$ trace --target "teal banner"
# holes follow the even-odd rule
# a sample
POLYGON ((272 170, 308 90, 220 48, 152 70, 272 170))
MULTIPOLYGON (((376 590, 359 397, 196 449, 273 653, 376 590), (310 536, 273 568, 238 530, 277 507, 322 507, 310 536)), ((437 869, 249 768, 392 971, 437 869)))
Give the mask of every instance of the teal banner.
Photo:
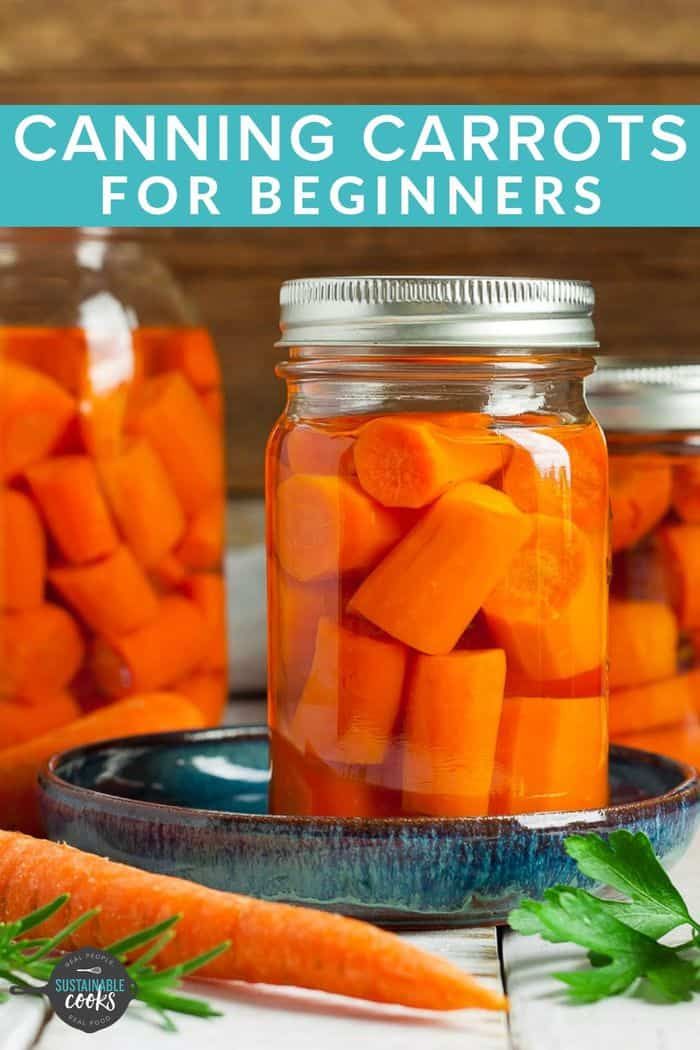
POLYGON ((126 107, 0 107, 0 226, 334 227, 353 226, 463 227, 697 227, 700 223, 698 184, 700 106, 656 107, 386 106, 126 107))

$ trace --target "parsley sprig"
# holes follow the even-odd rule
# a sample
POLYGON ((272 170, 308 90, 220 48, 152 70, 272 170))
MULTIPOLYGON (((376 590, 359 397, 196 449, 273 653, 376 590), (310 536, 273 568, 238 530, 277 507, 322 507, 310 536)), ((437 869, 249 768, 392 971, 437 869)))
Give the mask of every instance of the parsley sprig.
POLYGON ((573 943, 587 950, 590 968, 552 975, 567 986, 570 998, 577 1003, 592 1003, 638 986, 641 993, 670 1002, 688 1001, 700 988, 700 923, 690 915, 686 903, 657 858, 647 835, 620 830, 605 838, 595 834, 568 836, 563 846, 575 861, 581 873, 617 892, 621 899, 603 899, 579 888, 556 886, 546 891, 542 901, 526 900, 508 916, 511 928, 524 935, 537 934, 551 943, 573 943), (687 931, 680 943, 670 945, 661 941, 668 933, 683 929, 687 931))
MULTIPOLYGON (((180 994, 181 979, 201 968, 228 948, 230 943, 225 942, 190 960, 160 971, 154 963, 156 957, 175 936, 175 929, 180 917, 176 915, 146 929, 137 932, 109 946, 105 949, 122 961, 136 987, 135 998, 156 1014, 165 1028, 170 1031, 177 1030, 169 1014, 178 1013, 207 1018, 221 1016, 207 1001, 180 994)), ((61 946, 72 933, 99 913, 99 908, 89 911, 72 921, 51 938, 28 939, 26 935, 59 911, 68 902, 68 895, 63 895, 19 920, 0 924, 0 978, 12 985, 19 985, 30 991, 35 987, 32 982, 47 981, 60 957, 61 946)), ((0 988, 0 1004, 9 998, 8 992, 0 988)))

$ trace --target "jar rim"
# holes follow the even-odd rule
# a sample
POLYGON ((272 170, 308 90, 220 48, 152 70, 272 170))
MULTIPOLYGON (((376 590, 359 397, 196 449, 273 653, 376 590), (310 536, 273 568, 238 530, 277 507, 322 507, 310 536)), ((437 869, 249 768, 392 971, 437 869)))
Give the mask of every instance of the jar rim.
POLYGON ((628 357, 598 358, 598 368, 586 379, 586 395, 590 408, 605 430, 611 431, 658 432, 700 430, 700 354, 693 358, 677 358, 665 361, 628 357))
POLYGON ((280 347, 305 346, 364 347, 367 353, 374 347, 418 346, 505 349, 597 349, 592 317, 595 297, 592 285, 586 281, 552 278, 456 275, 363 275, 302 278, 286 281, 281 288, 280 347))

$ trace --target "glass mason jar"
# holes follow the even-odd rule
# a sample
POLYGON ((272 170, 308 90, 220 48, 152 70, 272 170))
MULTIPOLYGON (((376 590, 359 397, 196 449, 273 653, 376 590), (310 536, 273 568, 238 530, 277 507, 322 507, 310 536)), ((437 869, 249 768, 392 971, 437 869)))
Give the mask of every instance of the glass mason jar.
POLYGON ((700 366, 691 364, 662 365, 641 361, 613 359, 589 379, 588 394, 591 406, 606 431, 610 454, 613 568, 609 620, 610 690, 610 729, 614 741, 669 755, 700 767, 700 366))
POLYGON ((132 694, 173 689, 192 697, 211 722, 217 721, 227 693, 223 574, 224 488, 221 375, 208 332, 198 324, 169 272, 135 245, 78 231, 13 231, 0 236, 0 468, 3 474, 0 519, 0 747, 68 722, 82 712, 132 694))
POLYGON ((291 281, 282 287, 282 345, 290 352, 277 373, 287 380, 288 404, 271 437, 267 455, 269 622, 269 716, 272 734, 272 806, 276 813, 354 816, 502 814, 601 806, 608 796, 606 662, 607 460, 604 440, 583 399, 583 379, 593 366, 592 288, 568 281, 453 277, 365 277, 291 281))

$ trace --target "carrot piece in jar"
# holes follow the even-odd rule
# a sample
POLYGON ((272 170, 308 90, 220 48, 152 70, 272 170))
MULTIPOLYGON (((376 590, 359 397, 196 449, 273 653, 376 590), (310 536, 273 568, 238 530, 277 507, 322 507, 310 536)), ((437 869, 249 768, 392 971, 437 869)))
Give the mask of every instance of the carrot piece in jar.
POLYGON ((1 329, 0 338, 0 356, 44 374, 53 380, 73 397, 77 397, 80 392, 86 353, 85 333, 80 329, 24 326, 1 329))
POLYGON ((76 402, 52 379, 36 370, 6 360, 0 362, 0 478, 7 479, 14 477, 31 465, 41 460, 53 450, 76 414, 76 402))
POLYGON ((694 717, 681 724, 653 728, 627 733, 616 733, 614 739, 616 744, 670 757, 678 761, 700 768, 700 724, 694 717))
POLYGON ((26 473, 27 480, 53 537, 67 560, 75 564, 82 564, 110 554, 118 547, 119 540, 101 490, 95 465, 88 457, 75 455, 56 457, 29 468, 26 473))
POLYGON ((185 581, 187 577, 187 569, 174 553, 169 553, 158 564, 151 569, 151 578, 159 590, 166 592, 179 588, 185 581))
POLYGON ((377 765, 384 759, 399 710, 406 665, 406 650, 400 643, 365 635, 325 617, 319 621, 312 666, 291 726, 290 736, 322 759, 365 765, 377 765))
POLYGON ((488 486, 472 482, 464 482, 450 489, 426 511, 414 527, 365 579, 349 602, 349 610, 366 618, 388 634, 423 653, 438 655, 450 652, 495 586, 506 576, 518 552, 528 540, 532 530, 532 518, 519 510, 508 496, 488 486))
POLYGON ((526 698, 511 697, 504 699, 497 746, 490 806, 491 815, 594 808, 605 805, 608 800, 607 761, 608 756, 607 701, 603 696, 578 699, 526 698))
POLYGON ((403 768, 403 808, 405 812, 442 816, 482 815, 488 813, 490 791, 503 696, 506 667, 505 655, 501 649, 479 651, 459 650, 444 656, 417 656, 410 672, 406 694, 406 710, 404 731, 405 749, 403 768))
POLYGON ((180 596, 166 596, 161 601, 157 617, 137 630, 118 638, 99 638, 94 642, 91 665, 96 682, 105 695, 119 697, 131 692, 148 691, 172 684, 190 675, 200 664, 206 647, 207 633, 204 619, 196 604, 180 596))
POLYGON ((402 533, 400 517, 375 503, 353 480, 341 477, 314 475, 294 475, 281 483, 278 489, 277 510, 277 553, 284 570, 301 582, 371 567, 398 541, 402 533))
POLYGON ((112 554, 97 562, 82 566, 54 568, 49 573, 49 580, 65 601, 95 632, 109 636, 119 636, 136 630, 156 617, 159 611, 158 599, 142 568, 126 546, 120 545, 112 554))
POLYGON ((505 696, 526 697, 539 697, 544 694, 548 697, 559 699, 570 699, 583 698, 595 695, 604 695, 607 679, 602 662, 598 667, 566 678, 542 680, 530 678, 512 665, 508 667, 505 688, 505 696))
POLYGON ((197 391, 206 391, 221 384, 221 374, 218 359, 210 334, 204 327, 143 327, 133 331, 134 345, 143 356, 145 368, 148 376, 173 371, 180 371, 197 391))
POLYGON ((219 389, 213 389, 199 393, 200 400, 207 414, 217 428, 221 430, 224 426, 225 420, 225 401, 223 392, 219 389))
POLYGON ((666 525, 658 531, 659 546, 663 558, 672 607, 677 615, 682 629, 700 627, 700 526, 690 525, 666 525))
POLYGON ((207 627, 207 642, 201 666, 205 669, 219 670, 227 666, 226 590, 225 581, 222 575, 215 573, 199 573, 188 578, 183 588, 184 592, 199 608, 207 627))
POLYGON ((46 571, 46 543, 43 528, 38 514, 31 500, 21 492, 5 488, 0 495, 0 608, 10 610, 25 610, 42 604, 46 571))
POLYGON ((336 579, 302 583, 274 568, 270 573, 271 586, 270 605, 273 612, 271 619, 269 669, 271 693, 278 698, 278 712, 282 718, 289 718, 300 697, 312 663, 319 621, 322 616, 340 617, 342 595, 336 579))
POLYGON ((695 700, 700 694, 700 669, 679 675, 674 675, 666 679, 631 688, 612 690, 610 697, 609 723, 611 734, 619 734, 682 722, 693 713, 695 700))
POLYGON ((219 724, 227 702, 228 688, 227 674, 220 672, 199 672, 179 681, 173 688, 176 692, 190 700, 201 713, 207 726, 215 726, 219 724))
POLYGON ((564 518, 538 514, 531 516, 533 527, 529 540, 514 560, 510 570, 487 597, 484 607, 489 627, 498 644, 505 649, 509 662, 533 680, 565 679, 598 668, 602 663, 605 650, 606 597, 602 568, 599 570, 589 539, 576 525, 564 518))
POLYGON ((612 456, 610 460, 610 494, 612 517, 612 530, 611 539, 613 552, 633 546, 655 527, 667 512, 671 504, 672 482, 671 468, 657 459, 645 460, 640 457, 612 456))
POLYGON ((165 466, 178 499, 187 514, 192 514, 216 496, 223 493, 224 479, 223 456, 219 432, 207 413, 192 386, 177 372, 169 372, 145 381, 134 391, 127 420, 127 428, 130 432, 147 438, 165 466))
POLYGON ((584 427, 562 426, 545 431, 523 428, 504 427, 500 432, 511 440, 515 447, 504 473, 503 489, 523 511, 569 518, 586 531, 603 530, 607 517, 607 454, 604 438, 597 424, 589 424, 584 427))
POLYGON ((44 733, 67 724, 82 716, 81 709, 71 693, 65 690, 57 690, 51 693, 26 699, 0 699, 0 750, 29 741, 44 733))
POLYGON ((353 769, 337 770, 311 757, 304 756, 278 734, 273 733, 271 744, 273 775, 271 793, 271 812, 281 814, 311 816, 359 817, 372 818, 392 815, 391 792, 380 786, 368 783, 353 769))
POLYGON ((369 495, 385 506, 419 508, 431 503, 452 485, 464 481, 484 481, 505 466, 510 451, 506 443, 485 433, 483 428, 471 432, 437 426, 430 422, 402 417, 385 416, 368 422, 360 429, 353 452, 354 462, 360 484, 369 495))
POLYGON ((185 527, 184 515, 163 465, 147 441, 135 441, 118 456, 103 460, 98 464, 99 473, 109 503, 123 536, 138 560, 146 567, 157 565, 182 537, 185 527))
POLYGON ((612 599, 609 604, 609 681, 611 689, 625 689, 673 676, 677 668, 678 626, 675 615, 667 605, 658 602, 612 599))
POLYGON ((352 453, 355 437, 345 432, 335 432, 317 427, 295 425, 282 438, 282 452, 292 473, 299 474, 330 475, 352 475, 355 471, 352 453))
POLYGON ((700 524, 700 460, 694 459, 688 462, 683 462, 673 468, 672 503, 674 509, 681 519, 690 524, 700 524))
POLYGON ((223 496, 220 495, 211 500, 196 511, 188 523, 183 537, 176 551, 177 558, 188 568, 196 570, 213 569, 220 565, 223 557, 224 541, 224 525, 225 509, 223 496))
POLYGON ((0 695, 10 696, 39 695, 61 689, 68 683, 81 665, 84 654, 84 645, 79 629, 68 612, 56 605, 45 603, 34 609, 6 614, 0 617, 0 695))

